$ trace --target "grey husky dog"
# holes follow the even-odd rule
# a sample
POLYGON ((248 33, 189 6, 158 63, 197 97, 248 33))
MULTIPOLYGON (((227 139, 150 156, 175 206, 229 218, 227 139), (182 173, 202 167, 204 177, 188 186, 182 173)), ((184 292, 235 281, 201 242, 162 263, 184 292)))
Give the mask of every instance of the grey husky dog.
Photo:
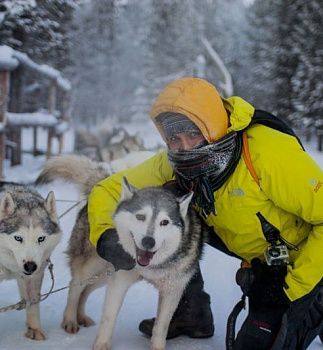
POLYGON ((49 257, 61 238, 61 231, 59 227, 54 194, 50 192, 45 200, 39 193, 26 186, 9 184, 2 184, 0 192, 0 281, 8 279, 16 279, 19 287, 21 298, 26 301, 27 327, 26 337, 37 340, 44 340, 45 336, 40 324, 39 305, 38 300, 40 295, 42 282, 45 268, 47 265, 49 257))
MULTIPOLYGON (((136 262, 135 268, 129 271, 122 270, 114 271, 111 265, 97 255, 95 247, 89 242, 89 229, 86 206, 80 211, 73 229, 69 244, 68 253, 72 276, 69 293, 62 326, 68 333, 76 333, 79 329, 79 325, 89 326, 94 323, 85 313, 85 305, 88 295, 96 288, 108 282, 108 288, 100 327, 93 348, 96 350, 111 349, 113 328, 125 295, 129 287, 138 280, 143 279, 153 284, 159 290, 159 299, 157 315, 151 341, 153 350, 160 350, 165 349, 167 332, 169 324, 187 284, 196 272, 202 251, 203 239, 203 231, 200 220, 189 206, 193 194, 177 197, 171 192, 163 188, 153 187, 137 190, 124 179, 122 185, 122 194, 114 216, 114 220, 120 243, 125 251, 131 255, 136 262), (93 284, 81 283, 96 275, 97 279, 93 284)), ((86 158, 77 156, 64 156, 48 161, 38 179, 38 183, 43 183, 60 178, 79 184, 86 194, 97 181, 107 175, 102 167, 86 158)))

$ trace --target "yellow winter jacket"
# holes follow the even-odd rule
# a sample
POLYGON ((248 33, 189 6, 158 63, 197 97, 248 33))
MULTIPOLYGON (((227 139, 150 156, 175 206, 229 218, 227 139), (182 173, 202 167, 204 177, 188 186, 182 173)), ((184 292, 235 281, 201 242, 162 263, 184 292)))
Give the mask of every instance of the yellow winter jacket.
MULTIPOLYGON (((233 173, 219 190, 214 193, 217 215, 210 214, 205 221, 212 227, 230 250, 250 262, 253 258, 258 257, 263 260, 265 250, 268 246, 256 214, 259 211, 271 223, 280 230, 282 238, 298 247, 298 251, 290 251, 291 264, 288 268, 285 291, 291 301, 301 297, 310 292, 323 276, 323 172, 307 153, 303 151, 297 140, 293 137, 262 125, 254 125, 246 130, 252 164, 260 180, 260 186, 253 179, 242 157, 233 173)), ((126 176, 129 182, 138 188, 150 186, 159 186, 174 178, 172 169, 168 161, 166 150, 135 167, 109 177, 98 183, 90 193, 88 210, 90 227, 90 240, 95 246, 101 234, 106 230, 114 226, 112 215, 119 200, 122 176, 126 176)), ((223 101, 230 114, 230 130, 240 130, 248 125, 255 109, 252 106, 238 97, 233 97, 223 101)))

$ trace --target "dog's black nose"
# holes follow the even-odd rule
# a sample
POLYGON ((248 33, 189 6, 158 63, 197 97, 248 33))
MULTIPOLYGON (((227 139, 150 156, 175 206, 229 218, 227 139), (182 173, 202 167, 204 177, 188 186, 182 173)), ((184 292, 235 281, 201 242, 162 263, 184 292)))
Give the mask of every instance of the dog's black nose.
POLYGON ((149 236, 145 236, 142 240, 142 246, 146 249, 148 250, 154 247, 155 245, 155 240, 154 238, 149 236))
POLYGON ((31 274, 36 271, 37 268, 37 264, 36 263, 32 261, 29 261, 27 262, 23 265, 24 269, 25 270, 27 274, 31 274))

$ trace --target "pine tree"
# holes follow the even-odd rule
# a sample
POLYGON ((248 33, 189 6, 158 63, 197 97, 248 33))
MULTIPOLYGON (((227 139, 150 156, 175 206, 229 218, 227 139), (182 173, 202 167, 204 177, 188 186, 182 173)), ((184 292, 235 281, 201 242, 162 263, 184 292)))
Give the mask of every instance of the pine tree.
POLYGON ((193 74, 193 68, 197 57, 201 50, 202 45, 200 44, 198 36, 199 34, 197 17, 194 11, 193 1, 189 0, 184 2, 179 0, 170 0, 164 1, 152 0, 152 16, 150 20, 150 38, 148 43, 150 52, 150 73, 149 77, 150 81, 155 81, 156 86, 151 88, 156 91, 159 91, 166 84, 177 77, 193 74))
POLYGON ((95 124, 97 120, 104 117, 110 100, 111 88, 109 91, 109 82, 112 70, 112 59, 114 55, 113 41, 115 36, 115 27, 114 0, 94 0, 82 4, 75 13, 73 24, 73 30, 71 34, 71 55, 73 66, 69 71, 73 84, 75 88, 73 92, 73 113, 78 116, 79 120, 83 123, 88 125, 95 124))
POLYGON ((299 62, 299 57, 295 48, 295 43, 293 39, 296 29, 297 22, 296 15, 300 10, 300 6, 293 0, 277 0, 273 2, 273 10, 272 15, 275 15, 276 23, 274 31, 275 44, 274 49, 275 56, 274 59, 274 93, 273 97, 275 105, 275 110, 277 114, 284 118, 288 118, 289 119, 293 112, 293 105, 292 101, 294 93, 292 82, 294 76, 299 62))
POLYGON ((75 4, 74 0, 38 0, 32 1, 20 0, 2 1, 3 18, 0 24, 0 28, 1 44, 6 44, 29 55, 34 60, 38 62, 51 64, 57 68, 65 67, 68 61, 67 40, 68 25, 70 21, 75 4))
POLYGON ((318 119, 322 114, 322 104, 321 99, 323 87, 321 83, 323 56, 321 48, 322 44, 321 28, 323 16, 323 3, 318 0, 301 1, 285 0, 269 0, 265 2, 257 0, 251 8, 252 27, 251 38, 253 43, 251 59, 254 63, 254 70, 250 71, 256 83, 250 87, 258 107, 267 109, 288 120, 296 126, 300 125, 304 116, 308 119, 318 119))
POLYGON ((299 121, 303 118, 310 119, 313 123, 323 120, 323 104, 322 100, 323 90, 322 80, 323 72, 322 30, 323 16, 323 5, 322 1, 316 0, 303 1, 297 0, 298 10, 296 16, 296 27, 292 37, 294 45, 294 49, 298 57, 299 63, 292 80, 293 92, 292 104, 294 113, 292 118, 299 121))
POLYGON ((273 14, 273 0, 264 1, 256 0, 249 9, 248 20, 250 24, 248 31, 249 33, 249 44, 247 48, 248 52, 248 57, 247 59, 250 63, 247 81, 249 99, 257 108, 264 109, 271 111, 275 110, 274 97, 275 88, 274 85, 274 68, 276 53, 276 42, 273 30, 276 26, 276 18, 273 14))
MULTIPOLYGON (((68 37, 69 26, 72 14, 76 1, 72 0, 36 0, 32 1, 20 0, 12 0, 8 1, 2 1, 0 11, 2 11, 2 19, 0 22, 0 44, 5 44, 26 54, 35 62, 41 64, 46 64, 61 70, 69 64, 68 37)), ((11 74, 11 99, 9 103, 10 110, 18 112, 38 108, 40 103, 44 108, 47 104, 47 99, 46 88, 48 81, 41 81, 39 75, 20 67, 11 74), (29 87, 35 80, 39 81, 43 84, 37 86, 37 95, 42 95, 37 102, 38 106, 34 106, 33 99, 30 94, 35 91, 29 87)))
MULTIPOLYGON (((204 24, 204 33, 211 43, 213 47, 220 56, 233 79, 234 85, 234 94, 244 97, 248 99, 247 79, 250 73, 248 68, 247 55, 248 51, 247 46, 247 29, 248 23, 246 19, 246 6, 239 0, 218 1, 205 1, 202 7, 199 3, 196 10, 201 12, 204 24)), ((207 78, 216 85, 223 78, 218 76, 219 72, 214 68, 214 64, 206 54, 207 62, 207 78)))

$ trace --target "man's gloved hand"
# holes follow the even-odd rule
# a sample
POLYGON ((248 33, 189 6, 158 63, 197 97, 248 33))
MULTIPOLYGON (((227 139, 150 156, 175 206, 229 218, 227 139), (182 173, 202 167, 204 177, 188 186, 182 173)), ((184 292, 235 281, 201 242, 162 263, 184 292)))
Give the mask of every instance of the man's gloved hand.
POLYGON ((323 281, 321 281, 314 289, 313 291, 303 297, 292 302, 283 317, 281 327, 273 346, 271 350, 277 350, 298 349, 296 350, 306 349, 314 339, 323 329, 323 281))
POLYGON ((124 270, 130 270, 134 268, 136 264, 135 260, 130 254, 125 251, 119 241, 119 237, 115 229, 107 229, 101 236, 97 243, 97 252, 100 257, 106 260, 111 263, 114 267, 116 272, 121 269, 124 270))
POLYGON ((262 305, 268 305, 272 304, 275 305, 282 304, 288 306, 289 301, 283 290, 284 282, 287 271, 287 267, 285 265, 281 266, 268 266, 266 263, 262 262, 258 259, 253 259, 251 262, 252 268, 254 275, 254 281, 251 288, 250 293, 250 299, 253 299, 253 302, 258 303, 262 305))
POLYGON ((285 294, 283 289, 285 277, 287 272, 287 266, 269 266, 265 263, 256 258, 251 261, 253 275, 250 287, 247 293, 250 302, 257 307, 258 306, 268 306, 272 305, 276 307, 277 305, 284 306, 287 308, 290 302, 285 294))

